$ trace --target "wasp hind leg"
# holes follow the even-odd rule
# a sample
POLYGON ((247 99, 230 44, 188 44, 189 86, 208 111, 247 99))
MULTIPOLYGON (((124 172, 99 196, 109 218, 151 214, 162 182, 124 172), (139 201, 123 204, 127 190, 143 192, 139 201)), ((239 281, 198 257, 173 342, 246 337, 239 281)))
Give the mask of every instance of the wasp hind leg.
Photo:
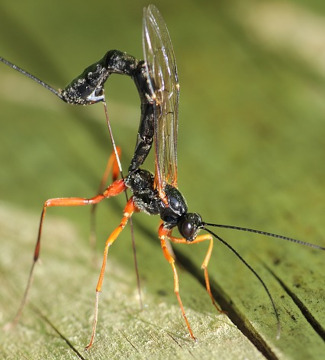
POLYGON ((92 204, 96 204, 107 198, 118 195, 126 189, 126 187, 123 180, 117 180, 111 185, 101 194, 97 195, 90 199, 78 197, 62 198, 58 198, 48 199, 43 205, 39 226, 37 241, 36 242, 33 257, 33 262, 30 270, 26 287, 18 310, 14 319, 11 324, 8 324, 7 328, 11 327, 17 324, 21 316, 23 310, 26 304, 30 288, 31 288, 32 280, 35 267, 37 260, 39 259, 41 246, 41 240, 43 225, 46 213, 49 207, 60 207, 83 206, 92 204))

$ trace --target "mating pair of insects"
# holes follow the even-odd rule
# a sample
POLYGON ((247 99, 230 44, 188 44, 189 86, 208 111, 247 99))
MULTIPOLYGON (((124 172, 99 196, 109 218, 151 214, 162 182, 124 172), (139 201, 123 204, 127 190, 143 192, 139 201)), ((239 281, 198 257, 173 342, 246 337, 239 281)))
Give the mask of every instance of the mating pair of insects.
POLYGON ((115 181, 97 195, 89 199, 76 197, 49 199, 44 204, 39 227, 39 231, 34 253, 34 258, 24 296, 16 317, 15 322, 19 319, 27 298, 35 265, 39 257, 42 229, 46 212, 49 207, 95 205, 103 200, 125 192, 127 201, 122 219, 118 227, 114 230, 106 241, 101 269, 96 289, 95 310, 91 336, 87 349, 91 347, 95 338, 98 315, 99 295, 102 289, 108 251, 134 213, 141 211, 151 215, 160 215, 158 235, 163 253, 172 268, 174 279, 174 291, 191 338, 195 338, 183 306, 179 291, 179 280, 174 258, 168 245, 169 241, 182 244, 193 244, 207 241, 209 244, 207 252, 202 264, 204 274, 206 289, 215 307, 219 310, 211 291, 209 282, 208 267, 212 252, 214 238, 223 243, 250 269, 260 282, 269 298, 278 323, 278 337, 280 333, 279 315, 273 299, 265 283, 250 265, 228 244, 209 228, 218 227, 251 232, 290 241, 325 251, 325 248, 284 236, 253 229, 205 222, 198 213, 189 213, 183 196, 177 187, 177 136, 179 85, 175 57, 171 40, 164 20, 156 7, 150 4, 144 11, 143 22, 143 44, 144 60, 139 60, 123 52, 116 50, 108 51, 102 59, 88 67, 63 90, 58 91, 24 70, 1 57, 0 60, 14 69, 34 80, 64 101, 71 104, 88 105, 100 102, 104 104, 106 117, 110 132, 114 153, 108 167, 115 165, 115 175, 121 172, 122 178, 115 181), (111 130, 108 118, 104 92, 104 84, 111 74, 121 74, 129 76, 133 79, 141 99, 141 117, 134 154, 129 166, 127 176, 123 176, 118 153, 111 130), (141 168, 153 145, 155 154, 155 175, 141 168), (172 230, 177 227, 181 237, 173 237, 172 230), (131 190, 132 196, 128 199, 127 190, 131 190), (207 232, 199 235, 200 230, 207 232))

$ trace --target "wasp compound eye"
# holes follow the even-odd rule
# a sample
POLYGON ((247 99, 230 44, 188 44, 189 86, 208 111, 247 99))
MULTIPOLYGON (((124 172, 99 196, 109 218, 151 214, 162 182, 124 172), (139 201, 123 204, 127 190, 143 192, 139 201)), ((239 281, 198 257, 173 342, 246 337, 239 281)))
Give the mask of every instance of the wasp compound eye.
POLYGON ((193 241, 196 237, 198 232, 202 225, 202 219, 200 215, 196 213, 188 213, 183 216, 178 223, 178 229, 181 235, 188 241, 193 241))

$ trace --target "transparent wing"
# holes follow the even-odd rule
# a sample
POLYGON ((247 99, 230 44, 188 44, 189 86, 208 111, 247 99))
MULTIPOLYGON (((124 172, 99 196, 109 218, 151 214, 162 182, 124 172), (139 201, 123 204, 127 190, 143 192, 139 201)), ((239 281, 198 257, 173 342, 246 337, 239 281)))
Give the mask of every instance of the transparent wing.
POLYGON ((177 186, 177 141, 178 119, 179 86, 176 62, 172 44, 167 27, 158 9, 154 5, 150 5, 144 9, 143 22, 143 50, 150 91, 153 95, 152 98, 155 104, 154 135, 156 163, 156 184, 159 191, 162 191, 167 183, 177 186))

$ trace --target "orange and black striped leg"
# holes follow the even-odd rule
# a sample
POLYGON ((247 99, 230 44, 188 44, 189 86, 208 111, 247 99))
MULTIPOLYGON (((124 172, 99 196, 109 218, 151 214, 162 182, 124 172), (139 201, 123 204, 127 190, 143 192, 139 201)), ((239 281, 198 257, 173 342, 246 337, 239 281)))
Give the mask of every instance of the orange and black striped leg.
MULTIPOLYGON (((176 243, 187 244, 196 244, 205 241, 209 241, 209 246, 206 255, 202 264, 201 267, 204 271, 204 275, 206 287, 206 289, 214 306, 220 313, 224 313, 224 311, 217 305, 215 300, 211 292, 211 290, 208 271, 208 264, 210 260, 213 248, 213 239, 211 235, 209 234, 198 235, 193 241, 190 242, 183 238, 180 238, 174 237, 170 235, 169 238, 172 242, 176 243)), ((170 233, 171 235, 171 230, 170 233)))
MULTIPOLYGON (((103 175, 98 189, 98 194, 102 194, 106 186, 106 185, 111 172, 112 174, 112 178, 113 182, 117 180, 118 177, 120 172, 115 152, 113 152, 110 156, 109 158, 103 175)), ((98 204, 93 204, 91 208, 90 238, 90 242, 91 248, 95 250, 96 244, 96 231, 95 214, 97 206, 96 205, 98 204)), ((116 147, 117 154, 120 159, 121 153, 121 151, 120 147, 116 147)))
POLYGON ((126 189, 126 187, 123 180, 117 180, 111 185, 101 194, 89 199, 83 198, 74 197, 66 198, 56 198, 45 201, 41 215, 37 240, 35 247, 32 266, 29 275, 27 284, 22 301, 15 317, 11 325, 15 325, 18 321, 21 315, 23 309, 26 303, 27 297, 31 286, 34 269, 36 263, 39 257, 40 253, 41 238, 44 219, 46 214, 47 208, 51 207, 66 206, 82 206, 92 204, 96 204, 103 200, 103 199, 118 195, 126 189))
POLYGON ((95 304, 94 317, 91 338, 89 343, 86 347, 87 351, 93 344, 96 332, 98 313, 99 293, 101 292, 104 276, 107 260, 108 251, 110 247, 117 238, 126 225, 128 221, 131 217, 133 213, 139 211, 135 205, 132 197, 127 203, 124 210, 124 215, 119 225, 111 234, 107 240, 105 246, 100 274, 96 288, 96 295, 95 304))
POLYGON ((158 233, 161 244, 162 249, 165 257, 170 264, 172 268, 174 276, 174 291, 181 309, 182 314, 189 331, 190 335, 192 339, 196 340, 186 315, 182 302, 179 292, 179 280, 178 275, 175 264, 175 260, 174 259, 170 253, 167 247, 166 240, 170 238, 171 230, 164 228, 163 224, 161 224, 159 228, 158 233))

